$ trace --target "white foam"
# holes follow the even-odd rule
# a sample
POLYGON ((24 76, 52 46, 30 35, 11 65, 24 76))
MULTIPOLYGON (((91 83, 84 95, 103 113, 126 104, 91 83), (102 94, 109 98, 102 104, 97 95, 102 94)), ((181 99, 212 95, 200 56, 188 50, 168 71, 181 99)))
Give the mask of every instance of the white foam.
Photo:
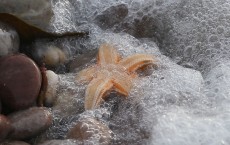
POLYGON ((166 113, 162 115, 157 117, 157 122, 152 131, 152 142, 149 144, 166 145, 185 145, 183 144, 190 145, 226 145, 230 144, 229 134, 230 132, 229 124, 230 120, 230 116, 229 111, 224 111, 219 114, 219 113, 211 115, 201 115, 203 116, 191 114, 191 111, 186 109, 182 108, 175 107, 166 113))
MULTIPOLYGON (((221 144, 226 145, 230 144, 230 133, 229 90, 230 73, 229 62, 229 17, 230 11, 228 1, 214 0, 209 1, 203 0, 194 1, 172 0, 166 0, 162 1, 156 0, 151 1, 137 0, 110 0, 106 1, 100 0, 72 0, 68 1, 57 1, 54 5, 55 15, 54 28, 58 31, 63 31, 75 29, 83 26, 90 30, 89 38, 85 40, 71 42, 67 38, 59 41, 72 52, 77 53, 76 58, 83 52, 85 53, 97 50, 102 43, 109 43, 113 45, 123 57, 137 53, 144 53, 153 54, 156 58, 158 67, 153 69, 153 73, 148 76, 143 76, 136 80, 133 88, 126 101, 113 93, 107 103, 100 109, 84 112, 83 106, 84 100, 84 91, 86 86, 73 83, 74 74, 66 74, 62 76, 59 104, 54 110, 55 120, 54 126, 48 132, 48 138, 65 138, 65 134, 71 126, 71 124, 83 116, 93 116, 108 125, 114 133, 114 144, 122 143, 127 144, 185 145, 217 145, 221 144), (118 5, 119 4, 125 4, 129 11, 127 16, 124 20, 105 31, 94 23, 94 19, 109 7, 118 5), (65 120, 60 126, 60 120, 65 120)), ((96 57, 75 70, 77 72, 84 68, 95 63, 96 57)))

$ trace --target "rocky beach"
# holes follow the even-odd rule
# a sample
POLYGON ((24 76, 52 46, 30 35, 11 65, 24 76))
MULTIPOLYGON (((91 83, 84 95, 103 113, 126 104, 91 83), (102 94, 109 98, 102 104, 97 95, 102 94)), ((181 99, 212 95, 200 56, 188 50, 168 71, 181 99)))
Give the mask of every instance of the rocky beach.
POLYGON ((179 0, 44 0, 0 0, 0 145, 116 145, 223 145, 230 145, 230 112, 229 108, 230 100, 230 50, 229 46, 230 40, 230 0, 197 0, 191 1, 179 0))

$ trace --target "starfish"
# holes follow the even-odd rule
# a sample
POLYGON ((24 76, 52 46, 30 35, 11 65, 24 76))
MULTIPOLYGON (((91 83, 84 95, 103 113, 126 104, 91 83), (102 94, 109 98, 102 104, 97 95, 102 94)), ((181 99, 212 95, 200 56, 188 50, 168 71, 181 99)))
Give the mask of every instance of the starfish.
POLYGON ((137 77, 136 70, 143 67, 147 65, 153 64, 155 61, 152 55, 142 54, 137 54, 121 59, 121 57, 115 49, 110 45, 105 43, 100 46, 97 59, 97 64, 83 70, 78 73, 76 77, 76 82, 89 82, 85 92, 85 109, 88 110, 97 108, 111 90, 114 90, 119 93, 127 97, 132 87, 133 78, 134 79, 137 77))

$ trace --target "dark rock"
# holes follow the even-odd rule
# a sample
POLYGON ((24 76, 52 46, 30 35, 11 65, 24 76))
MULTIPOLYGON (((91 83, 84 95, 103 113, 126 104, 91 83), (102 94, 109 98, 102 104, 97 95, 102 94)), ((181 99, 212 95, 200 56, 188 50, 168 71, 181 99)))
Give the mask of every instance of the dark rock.
POLYGON ((37 135, 48 128, 52 123, 52 117, 51 113, 47 108, 43 107, 34 107, 29 109, 17 112, 14 113, 8 116, 11 122, 14 129, 13 133, 11 134, 10 138, 17 139, 26 139, 37 135))
POLYGON ((1 98, 0 101, 0 114, 2 110, 1 98))
POLYGON ((93 118, 85 118, 87 119, 83 119, 76 124, 73 128, 71 128, 67 135, 67 138, 75 139, 81 141, 91 141, 95 142, 95 141, 100 143, 101 144, 106 145, 104 144, 109 144, 111 140, 112 136, 111 137, 112 132, 109 128, 109 127, 105 125, 93 118))
POLYGON ((0 56, 5 56, 11 54, 17 53, 19 49, 19 37, 16 31, 11 27, 1 22, 0 23, 0 35, 1 33, 0 38, 0 56))
POLYGON ((0 92, 0 97, 4 106, 5 106, 12 110, 17 111, 15 110, 25 109, 35 104, 38 95, 40 90, 41 84, 41 76, 39 68, 36 65, 32 60, 24 55, 20 54, 18 55, 14 55, 3 57, 0 60, 0 92))
POLYGON ((13 129, 9 120, 6 116, 0 114, 0 142, 4 140, 12 130, 13 129))
POLYGON ((156 22, 155 18, 144 16, 141 18, 136 18, 131 22, 133 23, 123 23, 122 26, 121 30, 124 29, 125 31, 126 32, 132 35, 137 38, 143 38, 150 37, 148 38, 156 37, 158 41, 160 33, 156 33, 156 31, 160 29, 157 22, 156 24, 156 22))
POLYGON ((72 139, 68 139, 66 140, 49 140, 44 142, 40 144, 37 145, 78 145, 82 144, 77 141, 72 139))
POLYGON ((128 13, 128 9, 126 5, 124 4, 119 4, 121 5, 113 6, 111 7, 102 12, 103 13, 99 15, 94 19, 96 20, 94 20, 97 25, 99 25, 102 29, 106 29, 110 28, 116 24, 117 24, 123 20, 127 15, 128 13))
POLYGON ((8 142, 4 142, 0 145, 31 145, 27 143, 22 141, 6 141, 8 142))

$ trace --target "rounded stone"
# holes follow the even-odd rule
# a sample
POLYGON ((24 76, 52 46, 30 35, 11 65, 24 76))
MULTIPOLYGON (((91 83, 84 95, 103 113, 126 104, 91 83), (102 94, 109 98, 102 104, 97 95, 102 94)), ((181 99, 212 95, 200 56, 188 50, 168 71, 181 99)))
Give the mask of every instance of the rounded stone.
POLYGON ((2 111, 2 109, 1 98, 0 100, 0 115, 2 111))
POLYGON ((13 111, 24 109, 25 109, 35 104, 38 95, 40 90, 41 84, 41 74, 39 69, 33 60, 22 54, 17 54, 19 55, 13 55, 0 58, 0 71, 0 97, 2 101, 2 104, 8 108, 13 111))
POLYGON ((48 42, 39 41, 37 43, 36 41, 32 47, 31 54, 33 58, 38 64, 43 64, 43 62, 46 66, 46 67, 54 69, 55 68, 59 66, 68 62, 69 57, 67 53, 68 52, 66 52, 60 48, 54 45, 45 44, 48 42))
POLYGON ((9 120, 6 116, 0 114, 0 142, 4 140, 12 130, 13 129, 9 120))
POLYGON ((85 118, 81 120, 72 128, 70 130, 67 134, 67 138, 74 139, 84 142, 98 142, 101 144, 105 145, 110 144, 110 143, 112 136, 112 132, 109 128, 109 127, 105 125, 93 118, 85 118))
POLYGON ((46 65, 55 67, 56 66, 61 65, 59 64, 64 64, 67 60, 67 56, 64 51, 63 51, 59 48, 55 46, 49 46, 44 52, 43 56, 42 57, 42 63, 43 61, 46 65))
POLYGON ((57 91, 59 83, 59 79, 58 75, 53 72, 54 71, 48 70, 47 69, 46 74, 48 83, 47 90, 45 94, 45 100, 44 104, 47 106, 53 106, 57 98, 57 91))
POLYGON ((48 108, 42 107, 33 107, 26 110, 21 111, 13 113, 8 116, 9 120, 10 120, 14 130, 10 135, 10 138, 14 139, 18 139, 20 140, 24 139, 28 139, 39 134, 45 130, 49 128, 49 127, 52 123, 52 115, 48 108))

